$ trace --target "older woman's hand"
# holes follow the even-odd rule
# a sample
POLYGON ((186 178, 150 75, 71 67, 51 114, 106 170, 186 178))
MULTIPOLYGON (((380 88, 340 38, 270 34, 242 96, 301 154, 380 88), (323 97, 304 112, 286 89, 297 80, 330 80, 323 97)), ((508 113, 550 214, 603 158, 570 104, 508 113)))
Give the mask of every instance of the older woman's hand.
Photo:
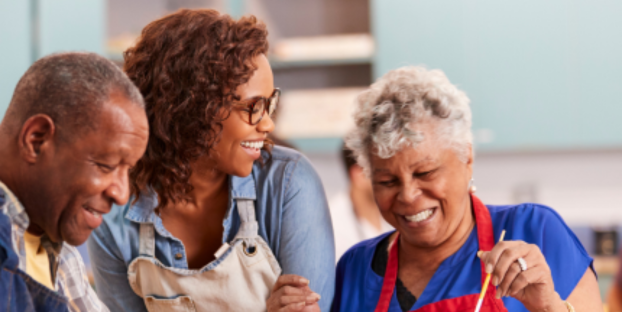
POLYGON ((499 243, 489 252, 482 252, 481 259, 485 262, 486 273, 492 273, 491 283, 497 287, 497 297, 510 296, 520 301, 530 311, 567 311, 566 306, 554 289, 554 285, 550 269, 539 247, 522 241, 504 241, 499 243), (527 270, 522 269, 518 258, 523 258, 527 270))
POLYGON ((290 274, 280 276, 273 288, 270 296, 267 302, 267 308, 268 312, 285 312, 292 311, 315 312, 319 312, 320 311, 318 303, 320 295, 314 292, 308 287, 309 281, 306 279, 297 275, 290 274))

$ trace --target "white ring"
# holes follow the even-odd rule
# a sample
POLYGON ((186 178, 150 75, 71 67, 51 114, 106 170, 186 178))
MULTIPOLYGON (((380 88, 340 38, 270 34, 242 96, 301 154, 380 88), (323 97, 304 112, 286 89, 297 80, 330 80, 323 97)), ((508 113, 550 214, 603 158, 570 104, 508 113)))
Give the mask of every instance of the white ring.
POLYGON ((525 260, 521 257, 520 256, 517 260, 518 263, 520 267, 521 271, 526 271, 527 269, 527 264, 525 260))

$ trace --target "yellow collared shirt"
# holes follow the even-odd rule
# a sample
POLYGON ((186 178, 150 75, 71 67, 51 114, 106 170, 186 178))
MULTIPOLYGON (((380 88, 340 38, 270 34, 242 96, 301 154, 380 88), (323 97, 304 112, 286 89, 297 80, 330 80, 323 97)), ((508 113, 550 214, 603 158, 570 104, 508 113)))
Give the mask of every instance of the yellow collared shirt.
POLYGON ((26 254, 26 273, 41 284, 53 290, 55 289, 52 282, 49 258, 47 253, 41 245, 41 237, 31 234, 26 231, 24 234, 24 239, 26 254))

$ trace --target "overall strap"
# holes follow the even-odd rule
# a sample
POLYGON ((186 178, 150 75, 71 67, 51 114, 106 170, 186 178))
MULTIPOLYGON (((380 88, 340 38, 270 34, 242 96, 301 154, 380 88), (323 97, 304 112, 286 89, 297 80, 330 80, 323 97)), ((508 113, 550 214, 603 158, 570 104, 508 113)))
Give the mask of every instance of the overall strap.
POLYGON ((258 223, 256 219, 255 212, 254 201, 251 199, 236 199, 237 207, 241 222, 240 227, 236 235, 235 239, 242 239, 250 246, 254 246, 254 240, 258 235, 258 223))
POLYGON ((155 231, 153 223, 140 223, 139 242, 139 255, 144 256, 155 257, 155 231))

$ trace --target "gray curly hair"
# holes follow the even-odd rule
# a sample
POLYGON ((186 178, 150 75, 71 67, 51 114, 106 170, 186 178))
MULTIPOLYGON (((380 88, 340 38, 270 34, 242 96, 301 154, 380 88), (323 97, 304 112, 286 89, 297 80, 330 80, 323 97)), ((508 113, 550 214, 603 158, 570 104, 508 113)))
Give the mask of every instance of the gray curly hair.
POLYGON ((427 125, 432 125, 436 139, 447 147, 452 148, 463 162, 468 161, 472 139, 471 125, 472 117, 469 105, 470 101, 465 93, 452 84, 441 70, 429 70, 419 66, 407 66, 389 72, 379 79, 357 97, 354 116, 356 127, 345 139, 346 146, 353 151, 358 163, 369 173, 370 165, 369 159, 372 153, 384 159, 391 157, 407 146, 414 148, 429 134, 421 130, 427 125))

